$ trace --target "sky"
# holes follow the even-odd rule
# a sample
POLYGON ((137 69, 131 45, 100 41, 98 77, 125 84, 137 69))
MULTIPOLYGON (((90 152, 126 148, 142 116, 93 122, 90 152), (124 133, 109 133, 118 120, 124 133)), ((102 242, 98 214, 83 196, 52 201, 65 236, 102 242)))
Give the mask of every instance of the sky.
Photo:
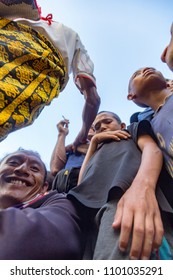
MULTIPOLYGON (((95 66, 94 71, 94 75, 96 78, 98 92, 101 98, 101 104, 99 110, 108 110, 117 113, 128 126, 130 117, 133 113, 142 109, 126 99, 129 78, 138 68, 148 66, 154 67, 162 72, 166 78, 172 78, 172 73, 168 68, 166 64, 161 61, 160 56, 165 47, 169 43, 170 37, 170 29, 173 19, 172 15, 173 7, 173 0, 88 0, 37 0, 38 4, 42 7, 42 15, 45 16, 52 12, 54 21, 59 21, 75 30, 79 35, 87 51, 95 66)), ((70 120, 69 133, 66 139, 66 144, 72 143, 81 127, 81 118, 84 101, 83 97, 75 85, 71 74, 69 83, 58 98, 54 99, 50 106, 46 107, 36 121, 30 126, 17 131, 10 134, 5 140, 0 143, 0 158, 8 153, 16 150, 21 147, 39 152, 48 169, 52 152, 56 142, 58 133, 56 125, 62 118, 63 115, 70 120)))

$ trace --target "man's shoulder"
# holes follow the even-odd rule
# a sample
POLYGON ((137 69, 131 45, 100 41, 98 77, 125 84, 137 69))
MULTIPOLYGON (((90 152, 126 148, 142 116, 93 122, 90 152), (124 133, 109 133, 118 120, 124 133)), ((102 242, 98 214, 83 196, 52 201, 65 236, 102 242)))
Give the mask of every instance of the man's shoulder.
POLYGON ((63 30, 64 33, 70 35, 68 34, 75 36, 77 36, 77 32, 70 27, 60 22, 56 21, 52 21, 52 27, 57 27, 55 28, 63 30))
POLYGON ((66 199, 66 194, 62 193, 58 193, 57 191, 51 191, 45 195, 41 198, 36 201, 30 205, 30 207, 35 208, 41 207, 41 206, 49 204, 59 200, 65 199, 66 201, 67 197, 66 199))

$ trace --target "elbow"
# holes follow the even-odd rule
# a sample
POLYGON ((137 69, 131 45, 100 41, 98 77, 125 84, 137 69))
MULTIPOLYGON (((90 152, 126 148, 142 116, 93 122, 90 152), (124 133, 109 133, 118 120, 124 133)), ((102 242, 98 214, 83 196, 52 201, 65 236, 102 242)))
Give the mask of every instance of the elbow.
POLYGON ((57 172, 55 171, 51 171, 51 174, 54 178, 56 176, 57 172))
POLYGON ((162 163, 163 165, 163 155, 162 151, 158 148, 156 151, 156 153, 160 159, 160 160, 162 163))
POLYGON ((50 171, 51 175, 55 177, 56 175, 59 171, 57 168, 51 168, 50 171))

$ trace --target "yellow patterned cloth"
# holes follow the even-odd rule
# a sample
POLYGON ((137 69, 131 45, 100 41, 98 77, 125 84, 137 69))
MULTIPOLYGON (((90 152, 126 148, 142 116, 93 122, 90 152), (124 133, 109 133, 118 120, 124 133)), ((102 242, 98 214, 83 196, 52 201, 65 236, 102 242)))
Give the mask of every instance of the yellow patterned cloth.
POLYGON ((38 32, 27 26, 2 18, 0 18, 0 141, 4 139, 11 132, 29 125, 36 119, 44 107, 44 106, 49 105, 53 98, 57 97, 65 81, 66 70, 64 62, 61 55, 47 39, 38 32))

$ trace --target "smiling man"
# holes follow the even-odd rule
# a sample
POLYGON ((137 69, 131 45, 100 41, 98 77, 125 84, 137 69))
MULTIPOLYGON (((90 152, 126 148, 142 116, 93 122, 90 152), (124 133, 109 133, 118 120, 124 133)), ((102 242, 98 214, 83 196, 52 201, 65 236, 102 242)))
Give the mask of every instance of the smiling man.
POLYGON ((56 192, 47 193, 48 184, 46 181, 46 168, 39 155, 33 151, 23 150, 21 149, 4 157, 0 163, 0 239, 0 259, 60 259, 79 259, 81 252, 79 219, 76 211, 71 202, 67 200, 65 196, 56 192))
POLYGON ((44 195, 48 187, 46 180, 45 182, 46 169, 44 165, 41 161, 39 157, 36 153, 29 151, 24 151, 20 150, 5 157, 2 161, 0 167, 0 199, 3 199, 3 197, 16 199, 18 202, 26 204, 27 202, 40 197, 44 195))

